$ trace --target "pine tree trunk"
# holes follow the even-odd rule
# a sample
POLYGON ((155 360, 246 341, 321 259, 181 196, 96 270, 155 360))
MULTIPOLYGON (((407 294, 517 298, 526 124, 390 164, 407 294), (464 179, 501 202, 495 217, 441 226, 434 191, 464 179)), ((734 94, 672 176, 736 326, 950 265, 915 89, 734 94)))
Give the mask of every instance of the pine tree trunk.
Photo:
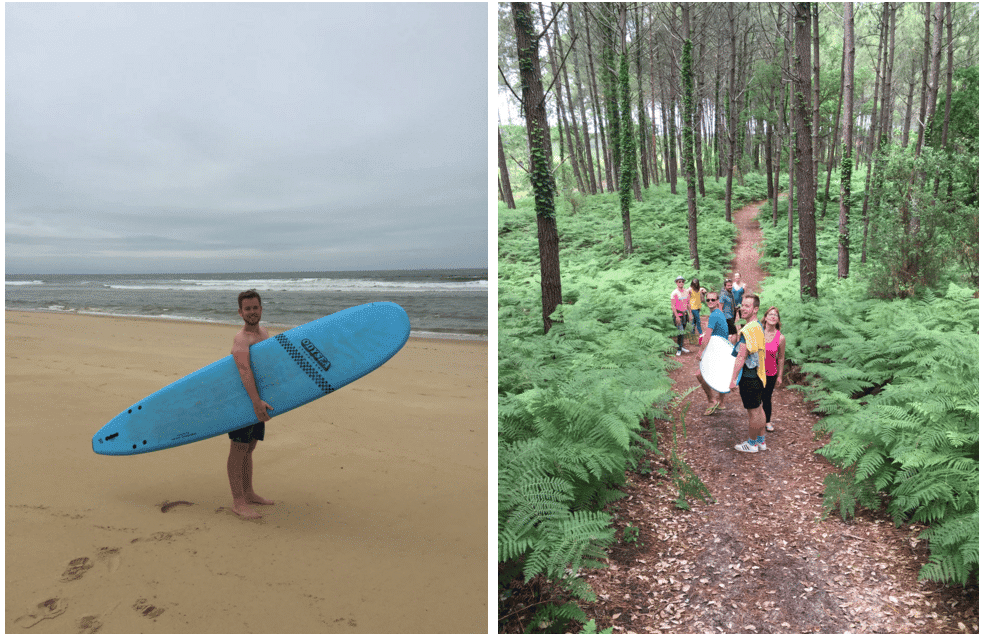
POLYGON ((621 137, 620 130, 621 125, 619 109, 618 80, 617 82, 615 43, 616 39, 614 5, 610 3, 599 4, 600 13, 605 17, 601 32, 602 42, 601 67, 601 94, 604 104, 604 111, 606 115, 608 143, 608 149, 610 153, 610 167, 607 171, 610 177, 609 190, 618 192, 621 161, 620 141, 621 137))
MULTIPOLYGON (((645 110, 645 102, 642 59, 642 46, 635 46, 638 93, 638 153, 642 184, 647 191, 649 187, 649 155, 647 149, 647 128, 645 110)), ((640 18, 636 9, 635 13, 636 37, 639 41, 643 38, 640 18)), ((640 194, 638 200, 641 201, 640 194)))
MULTIPOLYGON (((696 102, 694 126, 694 147, 697 175, 697 185, 701 197, 705 198, 706 194, 704 178, 703 149, 702 136, 701 132, 703 124, 703 112, 702 81, 698 79, 696 87, 696 102)), ((700 51, 700 58, 703 59, 704 45, 701 40, 700 51)))
POLYGON ((820 86, 819 25, 819 3, 814 1, 811 6, 813 54, 813 97, 812 104, 813 110, 812 119, 813 123, 812 142, 814 159, 813 164, 813 190, 818 192, 819 157, 821 156, 819 140, 820 108, 820 86))
POLYGON ((516 206, 510 182, 509 174, 501 135, 501 131, 499 127, 498 132, 498 156, 500 175, 499 181, 503 199, 506 204, 508 209, 516 209, 516 206))
POLYGON ((851 202, 852 156, 853 140, 853 107, 855 51, 854 30, 853 3, 847 1, 844 5, 844 67, 842 91, 844 108, 842 138, 843 142, 840 194, 840 212, 839 216, 837 273, 839 278, 845 278, 849 276, 850 235, 849 230, 849 222, 851 202))
POLYGON ((538 42, 530 3, 510 3, 514 21, 522 90, 522 100, 530 151, 530 170, 534 193, 537 219, 537 233, 540 255, 542 314, 544 333, 548 333, 552 324, 550 316, 562 300, 558 240, 555 210, 556 185, 552 173, 552 151, 538 50, 538 42))
MULTIPOLYGON (((583 123, 583 132, 584 162, 589 181, 587 185, 591 194, 598 194, 597 179, 595 175, 593 156, 587 115, 583 95, 583 83, 581 79, 577 50, 575 46, 572 53, 575 82, 578 90, 581 119, 583 123)), ((570 30, 571 40, 576 41, 575 16, 572 4, 568 2, 567 6, 570 19, 570 30)))
POLYGON ((929 91, 929 85, 928 80, 930 71, 931 45, 931 17, 932 3, 925 3, 924 54, 922 60, 922 84, 920 108, 918 119, 916 123, 918 130, 916 145, 916 155, 919 154, 924 140, 925 130, 927 123, 926 113, 927 105, 927 95, 929 91))
POLYGON ((585 30, 587 41, 588 67, 588 75, 591 98, 594 105, 592 110, 595 118, 595 153, 597 158, 598 186, 598 194, 607 191, 611 191, 610 161, 608 160, 607 141, 604 130, 603 117, 599 114, 601 110, 601 101, 596 82, 596 73, 591 38, 590 21, 589 19, 585 21, 585 30))
MULTIPOLYGON (((946 98, 940 144, 939 146, 942 151, 948 152, 948 135, 952 102, 953 61, 952 16, 951 3, 945 3, 945 17, 947 33, 946 41, 947 55, 946 88, 946 98)), ((934 191, 937 196, 940 182, 940 177, 937 175, 935 180, 934 191)), ((950 193, 951 195, 952 179, 948 178, 950 193)))
POLYGON ((621 160, 620 189, 624 250, 626 256, 631 255, 633 249, 631 231, 630 210, 633 194, 633 183, 636 179, 634 134, 633 123, 631 117, 629 81, 629 65, 627 52, 620 55, 619 76, 619 91, 622 95, 621 112, 623 117, 620 123, 621 137, 619 141, 619 152, 621 160))
POLYGON ((689 250, 694 269, 700 270, 697 242, 697 214, 696 195, 693 129, 693 123, 695 116, 693 68, 692 51, 693 46, 690 37, 690 12, 689 3, 681 3, 683 43, 681 62, 681 75, 683 91, 683 128, 682 132, 683 152, 683 168, 687 191, 689 250))
POLYGON ((868 232, 870 223, 869 211, 872 196, 876 195, 877 184, 872 186, 872 181, 875 177, 874 170, 874 149, 878 124, 877 111, 879 101, 878 97, 881 85, 883 49, 885 44, 886 24, 882 11, 881 30, 875 67, 875 81, 872 113, 870 119, 871 125, 865 146, 867 153, 867 167, 862 208, 862 215, 864 227, 864 231, 861 262, 866 262, 868 232))
POLYGON ((798 192, 797 201, 798 205, 800 290, 800 297, 818 298, 815 208, 815 190, 813 178, 812 124, 811 119, 811 82, 810 65, 811 49, 810 26, 810 2, 797 2, 795 6, 795 62, 793 76, 795 91, 793 99, 793 110, 796 133, 796 153, 798 192))
MULTIPOLYGON (((822 205, 822 211, 820 215, 821 220, 825 220, 831 182, 831 175, 835 159, 837 143, 834 141, 829 142, 829 152, 827 164, 827 175, 822 205)), ((839 94, 835 117, 834 125, 832 129, 834 137, 840 129, 840 122, 843 105, 843 100, 844 96, 843 89, 845 74, 844 66, 846 55, 845 49, 841 55, 841 89, 839 94)))
MULTIPOLYGON (((790 81, 786 97, 786 109, 789 116, 787 121, 788 149, 788 166, 789 188, 787 211, 787 268, 791 269, 796 252, 793 245, 794 210, 794 200, 799 196, 795 165, 795 138, 796 134, 793 128, 792 113, 793 108, 792 104, 795 87, 790 81)), ((789 48, 787 52, 788 76, 793 76, 795 48, 795 26, 793 4, 788 3, 788 36, 789 48)))
MULTIPOLYGON (((564 104, 563 93, 563 82, 558 80, 564 70, 558 60, 559 52, 554 50, 552 42, 545 31, 541 36, 546 43, 548 58, 556 92, 557 119, 559 130, 559 139, 562 153, 564 138, 570 158, 570 163, 574 177, 578 187, 583 191, 583 180, 580 173, 580 166, 578 161, 571 128, 571 124, 567 119, 567 109, 564 104)), ((552 22, 558 46, 562 43, 558 30, 558 21, 553 18, 552 22)), ((541 20, 544 24, 548 23, 542 3, 538 3, 541 20)), ((574 113, 570 109, 570 117, 575 127, 576 121, 574 113)), ((557 8, 552 4, 553 14, 552 18, 556 17, 557 8)))
POLYGON ((728 3, 727 12, 730 29, 730 59, 726 119, 728 146, 727 168, 725 190, 725 218, 727 222, 732 222, 732 200, 733 178, 736 165, 735 164, 737 137, 736 123, 737 115, 736 111, 737 95, 736 77, 737 57, 737 30, 736 19, 733 12, 733 4, 728 3))
MULTIPOLYGON (((567 128, 571 138, 568 139, 576 179, 578 183, 579 192, 587 192, 589 182, 585 174, 590 164, 584 160, 584 150, 581 138, 570 84, 567 69, 567 64, 562 64, 562 75, 568 102, 568 111, 570 112, 571 126, 567 128)), ((557 31, 557 37, 560 42, 559 35, 557 31)))
POLYGON ((908 85, 909 89, 907 99, 904 120, 901 145, 904 149, 909 145, 912 113, 914 98, 914 94, 916 82, 916 66, 917 62, 913 55, 912 60, 912 66, 910 76, 910 80, 908 85))

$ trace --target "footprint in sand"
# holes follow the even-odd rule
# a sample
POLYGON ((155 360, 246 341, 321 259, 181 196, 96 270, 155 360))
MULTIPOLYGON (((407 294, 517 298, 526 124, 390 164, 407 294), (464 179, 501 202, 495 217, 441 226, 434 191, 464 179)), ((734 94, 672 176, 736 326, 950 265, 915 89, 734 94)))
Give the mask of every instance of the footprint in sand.
POLYGON ((93 562, 87 557, 80 557, 70 561, 68 566, 64 572, 61 579, 62 582, 68 582, 78 580, 90 569, 94 566, 93 562))
POLYGON ((67 604, 63 599, 57 598, 52 598, 38 604, 35 610, 27 614, 17 618, 14 622, 24 628, 29 628, 44 620, 56 618, 64 613, 67 609, 67 604))
POLYGON ((352 618, 339 618, 334 620, 334 623, 339 624, 347 622, 348 627, 357 627, 357 622, 352 618))
POLYGON ((96 616, 88 615, 82 617, 78 622, 78 634, 94 634, 102 628, 103 624, 96 616))
POLYGON ((151 619, 154 619, 160 616, 165 610, 164 608, 160 608, 148 603, 146 599, 141 598, 136 601, 132 607, 136 611, 140 612, 144 616, 151 619))
POLYGON ((111 574, 117 571, 121 562, 120 549, 116 548, 102 547, 96 556, 99 561, 107 565, 108 570, 111 574))
MULTIPOLYGON (((61 581, 66 582, 75 581, 82 578, 95 564, 92 559, 85 557, 79 557, 70 561, 62 576, 61 581)), ((95 556, 98 561, 106 565, 110 573, 114 573, 119 567, 121 560, 119 548, 102 547, 95 556)))

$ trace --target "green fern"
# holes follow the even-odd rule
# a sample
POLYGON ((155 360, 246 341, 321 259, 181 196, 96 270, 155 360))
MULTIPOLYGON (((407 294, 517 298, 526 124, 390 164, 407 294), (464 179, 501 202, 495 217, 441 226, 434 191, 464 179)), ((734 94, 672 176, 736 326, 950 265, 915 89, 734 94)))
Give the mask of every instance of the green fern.
MULTIPOLYGON (((896 522, 928 522, 932 528, 924 534, 930 542, 931 556, 921 575, 940 581, 962 583, 978 569, 978 528, 958 518, 978 512, 979 452, 979 306, 970 290, 952 285, 943 293, 926 292, 916 299, 888 301, 864 299, 863 280, 834 280, 821 277, 821 300, 802 304, 788 296, 797 288, 785 281, 774 288, 785 294, 788 307, 781 312, 787 339, 787 356, 797 362, 812 378, 812 385, 804 390, 820 412, 827 414, 814 431, 832 436, 818 452, 843 470, 825 479, 824 514, 839 508, 844 521, 855 514, 857 505, 879 508, 882 493, 889 499, 888 510, 896 522)), ((768 295, 770 279, 761 295, 768 295)), ((781 298, 772 302, 785 307, 781 298)))
MULTIPOLYGON (((583 585, 575 576, 579 568, 603 565, 604 549, 615 539, 612 519, 603 509, 622 495, 627 473, 636 468, 645 452, 658 452, 657 440, 641 424, 646 418, 665 417, 674 393, 667 373, 677 362, 664 354, 669 337, 676 334, 666 310, 674 276, 689 269, 685 214, 678 214, 680 198, 661 190, 655 198, 649 191, 633 217, 634 256, 624 258, 618 201, 612 196, 593 196, 585 200, 576 217, 563 217, 560 239, 564 300, 551 317, 554 324, 547 335, 542 334, 535 213, 530 203, 499 214, 498 374, 499 434, 498 512, 500 584, 503 588, 522 575, 527 581, 538 574, 570 592, 583 585)), ((701 277, 721 280, 736 228, 725 220, 720 201, 708 201, 700 221, 701 277)), ((702 494, 698 478, 680 460, 677 468, 682 499, 702 494)), ((560 623, 566 615, 543 612, 537 623, 560 623)))
POLYGON ((979 567, 979 515, 977 498, 977 508, 972 511, 953 517, 923 532, 919 537, 930 541, 932 551, 928 562, 919 573, 919 580, 926 579, 946 583, 951 582, 965 584, 970 581, 971 571, 979 567))
POLYGON ((587 621, 586 614, 573 601, 560 604, 548 603, 540 606, 524 630, 524 634, 528 634, 532 632, 559 633, 565 631, 569 623, 573 621, 583 623, 587 621))
POLYGON ((587 623, 581 631, 580 634, 613 634, 613 626, 608 628, 604 630, 599 633, 597 627, 595 620, 592 620, 587 623))

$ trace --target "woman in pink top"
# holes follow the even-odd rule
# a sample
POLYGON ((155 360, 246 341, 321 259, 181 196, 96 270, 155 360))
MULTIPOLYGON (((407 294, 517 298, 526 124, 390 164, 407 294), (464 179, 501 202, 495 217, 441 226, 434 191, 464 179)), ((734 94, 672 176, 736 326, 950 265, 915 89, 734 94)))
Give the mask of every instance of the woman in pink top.
POLYGON ((676 289, 672 291, 670 299, 675 324, 678 332, 677 339, 677 349, 676 356, 680 356, 683 352, 690 352, 683 345, 684 333, 688 320, 690 296, 690 289, 685 287, 685 279, 682 275, 676 278, 676 289))
POLYGON ((765 355, 766 383, 762 396, 762 404, 766 418, 766 430, 770 432, 775 431, 771 421, 772 405, 772 395, 775 387, 781 385, 784 370, 785 348, 785 339, 780 330, 781 326, 779 310, 775 307, 771 307, 765 314, 763 321, 765 340, 765 355))

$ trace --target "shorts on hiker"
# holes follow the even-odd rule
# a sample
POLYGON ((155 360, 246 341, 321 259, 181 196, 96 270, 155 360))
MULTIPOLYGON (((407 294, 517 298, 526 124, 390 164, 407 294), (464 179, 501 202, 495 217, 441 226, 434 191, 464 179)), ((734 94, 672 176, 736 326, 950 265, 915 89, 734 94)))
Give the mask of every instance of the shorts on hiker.
POLYGON ((762 405, 762 395, 764 390, 764 386, 757 374, 756 368, 743 374, 739 383, 739 391, 744 408, 748 410, 756 409, 762 405))
POLYGON ((253 440, 263 441, 265 436, 265 422, 257 422, 257 423, 229 432, 229 438, 233 441, 241 443, 248 444, 253 440))
MULTIPOLYGON (((679 324, 677 328, 680 334, 684 333, 686 325, 688 325, 689 317, 687 313, 679 313, 679 324)), ((677 313, 673 313, 673 320, 674 326, 677 313)))

